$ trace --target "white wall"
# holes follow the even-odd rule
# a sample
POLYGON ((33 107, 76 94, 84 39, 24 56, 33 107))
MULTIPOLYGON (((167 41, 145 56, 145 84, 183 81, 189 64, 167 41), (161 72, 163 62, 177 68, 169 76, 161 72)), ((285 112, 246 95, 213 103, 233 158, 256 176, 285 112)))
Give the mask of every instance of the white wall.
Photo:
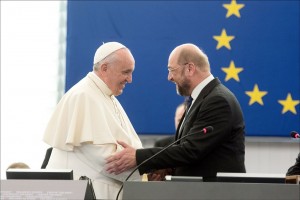
POLYGON ((47 147, 42 141, 43 132, 61 91, 63 88, 61 79, 64 75, 60 67, 63 60, 59 55, 63 52, 60 38, 63 33, 61 33, 61 1, 1 1, 1 175, 1 179, 6 177, 5 172, 6 168, 12 163, 17 162, 24 162, 32 168, 40 168, 46 151, 47 147))
POLYGON ((246 168, 247 172, 254 173, 274 173, 285 174, 288 168, 296 162, 296 159, 300 150, 300 139, 280 138, 248 138, 246 144, 246 153, 245 160, 246 168))

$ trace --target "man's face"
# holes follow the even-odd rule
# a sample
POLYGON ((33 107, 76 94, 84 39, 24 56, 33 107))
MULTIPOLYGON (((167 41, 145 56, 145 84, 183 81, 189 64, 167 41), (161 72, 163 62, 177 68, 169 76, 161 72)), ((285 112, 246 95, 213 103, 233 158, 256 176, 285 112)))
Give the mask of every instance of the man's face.
POLYGON ((169 73, 168 74, 168 80, 174 82, 176 85, 176 89, 178 94, 182 96, 189 96, 190 82, 190 81, 185 75, 185 67, 186 67, 188 63, 184 64, 178 64, 177 61, 176 56, 171 56, 169 60, 168 69, 169 73))

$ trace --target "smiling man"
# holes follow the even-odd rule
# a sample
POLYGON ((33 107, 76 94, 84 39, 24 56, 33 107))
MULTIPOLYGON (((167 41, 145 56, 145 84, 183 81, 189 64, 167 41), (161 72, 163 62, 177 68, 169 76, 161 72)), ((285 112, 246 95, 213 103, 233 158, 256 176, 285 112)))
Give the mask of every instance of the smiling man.
MULTIPOLYGON (((245 150, 244 139, 245 135, 244 130, 245 126, 242 111, 239 103, 234 94, 220 82, 220 80, 211 74, 209 61, 207 56, 200 48, 193 44, 188 43, 180 45, 173 50, 169 56, 168 71, 168 80, 175 83, 177 92, 179 95, 191 97, 191 104, 182 118, 177 129, 175 139, 179 139, 189 134, 196 133, 181 140, 155 157, 149 160, 138 168, 140 174, 152 172, 159 169, 158 174, 164 174, 160 169, 173 168, 172 175, 181 176, 192 176, 215 177, 218 172, 245 172, 244 158, 245 154, 245 150), (200 131, 209 126, 213 126, 213 131, 205 134, 200 131)), ((162 149, 158 147, 153 148, 137 149, 133 147, 125 142, 119 142, 125 149, 107 158, 107 172, 114 174, 118 174, 139 165, 162 149)))
MULTIPOLYGON (((142 148, 142 144, 133 127, 128 117, 116 97, 123 93, 126 84, 132 82, 132 74, 134 70, 135 61, 129 49, 117 42, 109 42, 100 46, 95 53, 93 71, 88 73, 85 77, 70 89, 63 97, 58 104, 49 122, 44 135, 44 141, 54 148, 47 166, 48 169, 73 169, 74 175, 74 179, 78 180, 80 176, 86 176, 91 179, 97 199, 114 199, 119 191, 122 181, 128 176, 129 171, 122 173, 117 176, 107 174, 103 167, 105 163, 105 158, 122 149, 116 140, 122 140, 136 148, 142 148)), ((134 178, 139 179, 142 178, 137 174, 134 178)))

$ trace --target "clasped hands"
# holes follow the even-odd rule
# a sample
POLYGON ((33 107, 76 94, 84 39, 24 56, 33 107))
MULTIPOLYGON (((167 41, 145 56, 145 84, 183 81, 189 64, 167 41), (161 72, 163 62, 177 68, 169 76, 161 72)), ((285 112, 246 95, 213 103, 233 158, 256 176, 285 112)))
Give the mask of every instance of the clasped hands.
MULTIPOLYGON (((106 158, 106 171, 111 174, 113 173, 116 175, 131 169, 137 166, 136 159, 136 149, 135 149, 126 143, 121 141, 117 141, 124 149, 121 151, 113 155, 106 158)), ((160 169, 162 170, 157 170, 152 172, 147 175, 148 181, 160 181, 164 180, 165 176, 171 174, 171 170, 169 169, 160 169)))

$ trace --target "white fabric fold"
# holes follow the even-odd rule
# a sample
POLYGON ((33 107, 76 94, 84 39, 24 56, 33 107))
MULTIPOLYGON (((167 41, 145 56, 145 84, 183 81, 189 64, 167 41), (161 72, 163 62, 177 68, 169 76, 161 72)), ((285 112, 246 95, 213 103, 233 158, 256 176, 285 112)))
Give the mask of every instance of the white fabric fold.
POLYGON ((107 87, 105 83, 92 72, 91 72, 67 92, 58 104, 49 122, 45 132, 43 140, 48 144, 56 148, 67 151, 72 151, 75 146, 79 146, 84 143, 95 144, 105 144, 110 143, 117 144, 117 140, 123 141, 136 148, 141 148, 142 146, 141 142, 132 125, 128 117, 117 99, 112 94, 111 90, 107 87), (120 114, 125 123, 122 128, 119 115, 120 114), (117 113, 114 101, 117 106, 119 114, 117 113))

